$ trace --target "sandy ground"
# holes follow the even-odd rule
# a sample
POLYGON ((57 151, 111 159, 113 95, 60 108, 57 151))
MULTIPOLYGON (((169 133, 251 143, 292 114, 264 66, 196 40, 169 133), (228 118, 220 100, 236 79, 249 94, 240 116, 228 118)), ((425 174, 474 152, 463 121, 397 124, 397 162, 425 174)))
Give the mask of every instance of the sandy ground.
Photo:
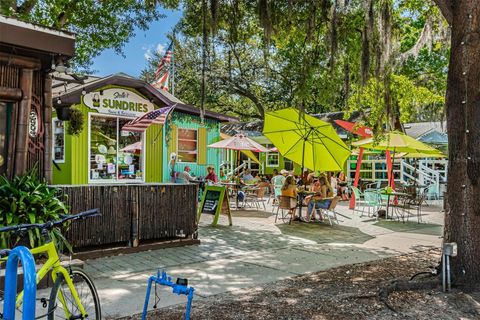
MULTIPOLYGON (((198 301, 194 301, 190 319, 365 319, 480 319, 480 293, 466 294, 455 289, 448 293, 443 293, 441 289, 399 292, 392 293, 387 301, 394 311, 387 307, 378 297, 379 290, 395 279, 408 279, 417 272, 430 271, 439 263, 439 250, 429 250, 380 260, 373 262, 342 266, 324 271, 299 276, 234 292, 220 294, 198 301)), ((149 314, 148 319, 165 320, 184 319, 185 304, 157 310, 149 314)), ((139 315, 120 319, 141 319, 139 315)))

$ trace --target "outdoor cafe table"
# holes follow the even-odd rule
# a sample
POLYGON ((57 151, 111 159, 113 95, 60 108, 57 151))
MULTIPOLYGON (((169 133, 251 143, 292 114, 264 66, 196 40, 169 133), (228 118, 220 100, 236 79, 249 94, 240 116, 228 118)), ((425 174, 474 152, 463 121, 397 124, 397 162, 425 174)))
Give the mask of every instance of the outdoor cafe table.
POLYGON ((232 187, 234 189, 236 196, 235 194, 236 205, 236 209, 239 209, 238 194, 238 192, 242 185, 240 183, 232 182, 220 182, 221 185, 228 187, 232 187))
POLYGON ((297 193, 297 197, 299 213, 299 219, 301 219, 302 215, 303 202, 305 198, 309 195, 313 195, 317 193, 312 191, 302 190, 304 191, 298 191, 297 193))
MULTIPOLYGON (((383 195, 387 195, 386 215, 386 219, 388 219, 389 215, 390 203, 390 197, 392 196, 400 198, 407 198, 411 197, 411 195, 407 193, 399 192, 391 191, 393 192, 388 192, 384 190, 380 192, 383 195)), ((392 211, 392 217, 391 217, 393 220, 393 213, 392 211)))

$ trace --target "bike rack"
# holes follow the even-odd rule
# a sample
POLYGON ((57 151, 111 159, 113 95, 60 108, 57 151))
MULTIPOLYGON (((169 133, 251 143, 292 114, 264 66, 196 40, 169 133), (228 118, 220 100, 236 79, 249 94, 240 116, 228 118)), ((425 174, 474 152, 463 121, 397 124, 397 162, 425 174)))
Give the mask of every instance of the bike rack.
POLYGON ((31 253, 26 247, 20 246, 9 251, 6 267, 4 297, 4 308, 3 319, 8 320, 14 320, 15 318, 17 287, 17 272, 19 259, 21 261, 23 269, 24 279, 24 290, 22 314, 22 320, 28 320, 35 319, 36 286, 37 288, 36 278, 35 262, 31 253))
POLYGON ((148 284, 142 317, 142 320, 146 320, 149 298, 150 296, 152 283, 170 287, 174 288, 173 289, 173 293, 180 295, 185 295, 188 297, 185 316, 185 320, 190 320, 190 311, 194 293, 195 289, 187 286, 187 280, 183 279, 177 278, 177 283, 172 283, 172 277, 168 276, 164 270, 160 275, 160 271, 158 271, 156 276, 151 276, 148 281, 148 284))

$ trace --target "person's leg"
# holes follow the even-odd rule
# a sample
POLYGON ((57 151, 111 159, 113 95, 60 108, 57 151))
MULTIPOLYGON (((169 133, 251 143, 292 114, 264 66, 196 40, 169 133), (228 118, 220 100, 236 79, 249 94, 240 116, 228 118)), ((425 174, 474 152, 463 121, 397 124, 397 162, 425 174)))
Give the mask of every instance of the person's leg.
POLYGON ((307 208, 307 216, 311 216, 310 215, 312 212, 315 205, 315 201, 313 199, 309 201, 307 208))

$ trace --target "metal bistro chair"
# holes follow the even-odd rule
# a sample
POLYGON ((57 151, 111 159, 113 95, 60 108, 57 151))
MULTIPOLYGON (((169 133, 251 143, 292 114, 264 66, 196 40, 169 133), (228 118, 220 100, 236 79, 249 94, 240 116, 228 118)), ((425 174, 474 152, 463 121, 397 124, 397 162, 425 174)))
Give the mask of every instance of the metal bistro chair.
MULTIPOLYGON (((417 222, 419 223, 423 223, 421 215, 422 204, 425 203, 426 199, 428 195, 428 189, 426 188, 423 192, 419 193, 416 197, 411 197, 413 198, 406 199, 404 206, 405 206, 405 210, 414 209, 416 209, 417 217, 417 222)), ((409 218, 409 215, 407 215, 407 222, 409 218)))
POLYGON ((264 204, 263 205, 264 210, 266 210, 265 200, 264 197, 265 193, 265 189, 264 187, 260 187, 260 188, 252 190, 249 190, 253 192, 247 192, 245 196, 244 203, 246 204, 249 202, 253 204, 256 208, 260 210, 260 203, 264 204))
POLYGON ((365 210, 366 204, 364 197, 364 194, 356 187, 352 186, 351 188, 353 192, 355 199, 355 208, 352 210, 357 211, 361 211, 356 208, 362 207, 361 213, 362 211, 362 217, 365 210))
MULTIPOLYGON (((368 217, 375 216, 378 220, 378 211, 382 206, 382 201, 379 192, 376 190, 370 190, 366 189, 364 193, 365 204, 368 209, 368 217), (373 208, 373 212, 372 214, 372 210, 373 208)), ((361 216, 362 218, 363 216, 363 211, 361 216)))
POLYGON ((323 217, 326 217, 328 220, 330 225, 332 226, 335 221, 338 225, 339 223, 335 209, 341 198, 340 196, 335 196, 332 200, 330 204, 328 209, 318 209, 323 211, 323 217))
POLYGON ((280 217, 284 223, 292 224, 291 223, 292 219, 292 215, 289 213, 292 208, 291 207, 291 200, 292 198, 285 196, 280 196, 278 197, 279 203, 277 209, 275 221, 276 224, 278 216, 280 209, 281 211, 281 217, 280 217), (287 211, 286 215, 285 211, 287 211))

